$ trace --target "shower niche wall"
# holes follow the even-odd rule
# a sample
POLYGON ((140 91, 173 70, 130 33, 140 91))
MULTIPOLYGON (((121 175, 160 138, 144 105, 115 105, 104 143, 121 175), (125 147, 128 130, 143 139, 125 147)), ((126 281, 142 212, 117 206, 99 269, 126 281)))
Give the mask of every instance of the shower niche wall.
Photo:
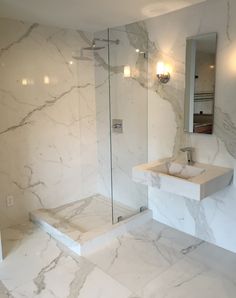
POLYGON ((83 73, 80 69, 89 68, 94 70, 94 90, 95 96, 97 151, 97 192, 92 196, 75 200, 68 204, 52 209, 44 209, 31 212, 31 219, 42 227, 54 237, 68 246, 74 251, 80 254, 91 252, 94 248, 105 244, 112 237, 122 234, 129 225, 133 226, 151 218, 151 212, 147 211, 148 193, 147 187, 132 181, 132 167, 147 162, 147 102, 147 72, 148 62, 147 58, 148 44, 147 37, 142 36, 135 30, 139 26, 132 25, 97 32, 92 40, 84 35, 87 45, 78 50, 72 57, 77 65, 78 78, 83 79, 83 73))

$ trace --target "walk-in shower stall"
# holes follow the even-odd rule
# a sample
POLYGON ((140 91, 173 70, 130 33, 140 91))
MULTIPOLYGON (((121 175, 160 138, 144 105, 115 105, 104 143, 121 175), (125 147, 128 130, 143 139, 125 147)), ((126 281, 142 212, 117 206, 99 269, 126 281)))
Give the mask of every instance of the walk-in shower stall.
POLYGON ((104 231, 105 227, 120 224, 138 214, 144 213, 147 208, 148 198, 148 192, 147 187, 132 181, 132 167, 147 162, 148 146, 148 127, 147 114, 148 102, 147 98, 148 54, 148 39, 146 35, 139 32, 138 25, 131 25, 110 29, 95 33, 92 40, 83 35, 88 45, 73 53, 73 58, 77 66, 79 76, 82 77, 81 66, 94 69, 95 84, 94 88, 96 116, 97 160, 97 191, 92 196, 81 198, 74 202, 53 209, 41 210, 32 213, 31 216, 33 220, 59 229, 60 233, 65 233, 74 239, 82 234, 92 234, 95 230, 104 231))

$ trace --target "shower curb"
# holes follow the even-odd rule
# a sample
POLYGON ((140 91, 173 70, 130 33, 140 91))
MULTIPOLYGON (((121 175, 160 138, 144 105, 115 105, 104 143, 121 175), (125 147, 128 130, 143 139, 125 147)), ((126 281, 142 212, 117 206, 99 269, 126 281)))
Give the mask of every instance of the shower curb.
POLYGON ((30 220, 37 225, 55 239, 64 245, 69 249, 80 256, 84 256, 104 247, 110 243, 114 239, 125 234, 141 225, 142 225, 151 220, 152 220, 152 210, 146 210, 120 222, 113 225, 106 225, 100 228, 95 229, 88 232, 82 233, 80 231, 76 231, 76 235, 69 235, 57 228, 55 223, 51 222, 40 210, 30 212, 30 220))

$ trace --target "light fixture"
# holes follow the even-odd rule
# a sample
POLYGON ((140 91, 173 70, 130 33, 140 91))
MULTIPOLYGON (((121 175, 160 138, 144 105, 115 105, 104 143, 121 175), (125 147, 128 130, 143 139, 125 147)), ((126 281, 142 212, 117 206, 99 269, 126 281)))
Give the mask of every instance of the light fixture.
POLYGON ((165 84, 170 81, 171 66, 160 61, 160 62, 157 63, 156 68, 156 74, 158 79, 161 83, 165 84))
POLYGON ((23 78, 21 82, 22 85, 24 86, 28 85, 28 82, 26 78, 23 78))
POLYGON ((125 78, 130 78, 131 76, 131 67, 129 65, 125 65, 127 66, 124 66, 124 75, 123 73, 124 77, 125 78))
POLYGON ((44 76, 44 84, 47 84, 45 85, 50 84, 50 78, 48 76, 44 76))
POLYGON ((26 78, 22 78, 21 83, 23 86, 34 85, 34 80, 32 79, 26 78))
POLYGON ((135 51, 138 53, 140 52, 140 49, 137 48, 135 51))

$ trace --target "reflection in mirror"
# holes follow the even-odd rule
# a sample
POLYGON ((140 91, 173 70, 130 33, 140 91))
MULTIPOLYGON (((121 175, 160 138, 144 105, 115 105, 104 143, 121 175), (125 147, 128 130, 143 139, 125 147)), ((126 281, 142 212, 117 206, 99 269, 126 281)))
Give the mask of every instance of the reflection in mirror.
POLYGON ((213 130, 214 116, 215 84, 216 60, 217 35, 216 33, 207 34, 193 37, 187 39, 186 56, 186 80, 185 103, 185 121, 184 126, 186 132, 202 133, 207 134, 212 134, 213 130))

